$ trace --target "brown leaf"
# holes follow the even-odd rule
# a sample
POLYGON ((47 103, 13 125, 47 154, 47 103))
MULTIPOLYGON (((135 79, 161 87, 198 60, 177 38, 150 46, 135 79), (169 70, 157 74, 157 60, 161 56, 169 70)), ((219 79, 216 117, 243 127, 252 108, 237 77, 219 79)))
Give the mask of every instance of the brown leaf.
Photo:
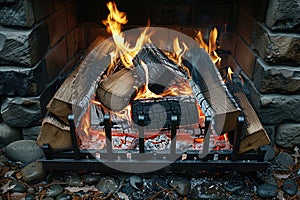
POLYGON ((14 200, 25 200, 26 194, 27 193, 22 193, 14 192, 16 193, 12 193, 10 196, 11 199, 14 200))
POLYGON ((4 178, 8 178, 12 177, 12 175, 16 172, 14 171, 9 171, 5 173, 4 178))
POLYGON ((129 197, 127 196, 128 195, 122 192, 118 192, 117 195, 119 199, 128 200, 129 200, 129 197))
POLYGON ((292 174, 287 172, 285 173, 280 173, 274 172, 273 174, 275 178, 281 179, 285 179, 289 177, 289 176, 292 174))
POLYGON ((23 176, 24 175, 20 172, 17 172, 19 173, 16 173, 16 177, 19 181, 23 176))
POLYGON ((10 168, 7 166, 5 166, 2 170, 1 168, 0 177, 1 177, 5 175, 9 170, 10 168))
POLYGON ((9 191, 10 190, 11 190, 17 185, 11 185, 10 187, 10 181, 8 181, 5 185, 1 186, 0 189, 1 190, 3 194, 9 191))
POLYGON ((94 186, 85 186, 81 187, 66 187, 65 189, 73 193, 81 191, 85 192, 92 191, 98 191, 98 189, 94 186))

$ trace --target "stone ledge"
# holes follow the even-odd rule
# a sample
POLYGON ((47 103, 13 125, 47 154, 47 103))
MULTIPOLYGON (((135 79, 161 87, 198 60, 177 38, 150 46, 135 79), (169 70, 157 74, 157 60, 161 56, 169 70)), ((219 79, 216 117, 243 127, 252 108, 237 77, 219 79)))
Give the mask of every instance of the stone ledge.
POLYGON ((243 74, 244 79, 246 87, 248 90, 247 94, 248 98, 260 119, 261 122, 265 125, 275 125, 287 121, 300 122, 300 94, 293 95, 271 94, 261 94, 256 88, 252 82, 243 74))
POLYGON ((57 88, 61 84, 61 80, 56 80, 47 86, 45 90, 38 96, 30 97, 4 97, 2 102, 1 109, 1 114, 5 123, 12 127, 25 127, 36 126, 40 125, 42 118, 46 112, 46 106, 55 93, 57 88))
POLYGON ((300 68, 298 67, 280 66, 271 66, 266 63, 260 58, 258 58, 256 62, 253 79, 256 87, 261 93, 279 93, 284 94, 289 93, 300 94, 300 68))
POLYGON ((296 146, 299 146, 300 142, 300 123, 283 123, 285 124, 281 124, 277 127, 276 132, 275 143, 285 148, 292 148, 296 146))
POLYGON ((281 31, 300 32, 300 4, 299 0, 270 0, 268 10, 266 16, 266 25, 272 30, 281 31))
POLYGON ((40 25, 35 27, 29 30, 17 30, 0 27, 0 64, 5 65, 16 65, 16 64, 25 66, 29 67, 33 66, 43 57, 47 50, 49 42, 47 29, 44 23, 40 25))
POLYGON ((0 66, 0 95, 4 95, 11 96, 13 95, 18 96, 30 96, 37 95, 42 92, 45 87, 46 79, 47 75, 46 74, 45 63, 40 61, 37 65, 32 68, 17 67, 9 66, 0 66))
POLYGON ((13 4, 0 7, 0 24, 8 26, 15 26, 28 27, 32 27, 35 21, 33 11, 32 1, 28 0, 18 0, 13 4))
POLYGON ((252 36, 252 45, 254 49, 258 51, 259 55, 267 62, 270 64, 283 65, 288 65, 295 66, 300 65, 300 34, 277 33, 273 33, 264 25, 260 23, 256 23, 252 36))

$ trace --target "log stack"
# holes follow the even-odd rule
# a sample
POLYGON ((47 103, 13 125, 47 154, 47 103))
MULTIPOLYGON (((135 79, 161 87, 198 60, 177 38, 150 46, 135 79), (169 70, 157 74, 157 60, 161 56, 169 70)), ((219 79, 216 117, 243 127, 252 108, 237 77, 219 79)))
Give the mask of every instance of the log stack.
MULTIPOLYGON (((131 94, 135 92, 132 90, 133 86, 129 88, 125 87, 114 90, 113 87, 118 80, 114 80, 114 76, 119 77, 118 73, 124 72, 124 69, 119 70, 111 75, 99 81, 99 77, 103 78, 103 74, 106 68, 110 63, 109 53, 114 49, 114 44, 110 41, 97 40, 91 46, 89 52, 84 60, 72 74, 66 79, 53 98, 49 103, 47 107, 49 113, 43 120, 41 132, 37 141, 39 145, 49 144, 52 149, 57 150, 70 149, 71 145, 70 129, 67 118, 69 114, 76 112, 83 113, 87 108, 93 95, 97 93, 98 97, 106 99, 110 102, 112 94, 116 94, 117 90, 121 95, 124 93, 129 94, 127 99, 120 103, 122 108, 131 101, 131 94), (93 69, 100 65, 105 67, 100 67, 101 70, 97 73, 82 69, 93 69), (88 80, 84 85, 80 83, 88 80), (106 93, 100 93, 99 90, 103 91, 106 93), (73 95, 77 95, 75 99, 73 95), (77 108, 79 104, 81 108, 77 108), (104 97, 107 95, 111 97, 104 97), (112 89, 111 92, 108 88, 112 89)), ((221 133, 234 130, 236 126, 237 116, 243 113, 221 80, 219 72, 211 61, 207 53, 201 50, 192 50, 186 54, 185 60, 191 75, 190 83, 196 99, 205 115, 212 116, 215 120, 216 129, 221 133)), ((152 51, 152 54, 159 54, 160 65, 167 66, 166 70, 161 75, 165 73, 173 73, 174 77, 179 76, 184 77, 185 73, 180 71, 175 64, 166 59, 160 51, 152 51)), ((265 133, 252 135, 245 138, 248 142, 241 142, 241 148, 243 148, 243 152, 254 149, 259 145, 265 144, 266 142, 260 143, 258 138, 265 133), (258 142, 252 145, 251 141, 258 142)), ((147 65, 154 66, 152 62, 148 62, 144 54, 149 47, 142 49, 140 53, 135 59, 135 62, 141 64, 141 61, 147 65)), ((145 71, 137 67, 134 72, 138 79, 138 84, 144 83, 145 71)), ((164 87, 158 88, 154 85, 153 90, 158 93, 162 91, 164 87)), ((166 81, 162 76, 155 76, 154 84, 156 80, 166 81)), ((131 74, 130 68, 126 70, 125 74, 131 74)), ((136 83, 136 80, 126 83, 124 84, 136 83)), ((240 104, 241 108, 249 105, 240 104)), ((253 120, 249 115, 247 119, 250 121, 253 120)), ((169 80, 162 85, 167 85, 169 80)), ((250 115, 256 116, 255 112, 250 115)), ((121 73, 120 77, 123 77, 121 73)))

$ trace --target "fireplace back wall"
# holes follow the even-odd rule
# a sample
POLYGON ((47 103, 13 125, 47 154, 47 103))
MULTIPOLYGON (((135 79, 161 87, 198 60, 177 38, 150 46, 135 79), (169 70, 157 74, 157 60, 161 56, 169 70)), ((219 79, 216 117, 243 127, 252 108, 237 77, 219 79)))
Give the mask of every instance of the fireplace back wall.
MULTIPOLYGON (((285 147, 292 147, 300 143, 300 81, 299 29, 300 13, 298 1, 260 0, 250 1, 246 0, 175 1, 147 1, 142 3, 138 1, 116 1, 118 8, 127 13, 129 21, 125 28, 129 28, 146 25, 149 19, 151 26, 162 26, 172 28, 192 36, 200 29, 207 35, 209 30, 214 26, 218 27, 220 47, 224 50, 229 50, 231 53, 226 62, 235 68, 241 68, 249 94, 249 99, 256 110, 261 120, 274 142, 285 147)), ((14 130, 25 139, 35 139, 39 133, 41 121, 46 113, 46 106, 64 79, 77 64, 84 55, 84 51, 97 36, 107 36, 100 20, 106 18, 108 11, 105 5, 105 1, 92 0, 88 2, 81 0, 48 0, 44 1, 32 0, 0 0, 0 101, 1 105, 0 126, 5 127, 6 131, 14 130)))

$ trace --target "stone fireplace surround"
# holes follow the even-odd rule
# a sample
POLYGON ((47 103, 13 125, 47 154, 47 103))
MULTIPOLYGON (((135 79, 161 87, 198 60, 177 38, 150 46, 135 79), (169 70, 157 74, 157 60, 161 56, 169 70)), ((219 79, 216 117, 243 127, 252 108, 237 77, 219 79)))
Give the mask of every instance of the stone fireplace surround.
MULTIPOLYGON (((133 15, 140 16, 131 18, 129 25, 145 25, 148 19, 155 25, 174 28, 192 35, 199 28, 210 28, 215 25, 220 29, 220 45, 223 50, 228 50, 232 53, 227 58, 226 63, 234 67, 240 66, 245 81, 248 97, 273 142, 283 147, 290 148, 300 143, 300 3, 296 0, 262 0, 235 0, 216 0, 199 3, 192 1, 183 4, 176 0, 174 4, 168 3, 151 6, 140 6, 134 3, 121 5, 128 14, 128 18, 133 15), (206 6, 214 11, 209 15, 205 11, 206 6), (166 12, 174 16, 169 18, 166 12)), ((0 137, 13 130, 23 139, 35 139, 39 133, 41 122, 46 112, 46 106, 63 81, 83 57, 84 51, 95 38, 100 35, 106 36, 105 30, 99 21, 105 17, 107 13, 104 3, 92 0, 88 4, 82 0, 0 0, 0 103, 1 107, 0 124, 0 137)))

